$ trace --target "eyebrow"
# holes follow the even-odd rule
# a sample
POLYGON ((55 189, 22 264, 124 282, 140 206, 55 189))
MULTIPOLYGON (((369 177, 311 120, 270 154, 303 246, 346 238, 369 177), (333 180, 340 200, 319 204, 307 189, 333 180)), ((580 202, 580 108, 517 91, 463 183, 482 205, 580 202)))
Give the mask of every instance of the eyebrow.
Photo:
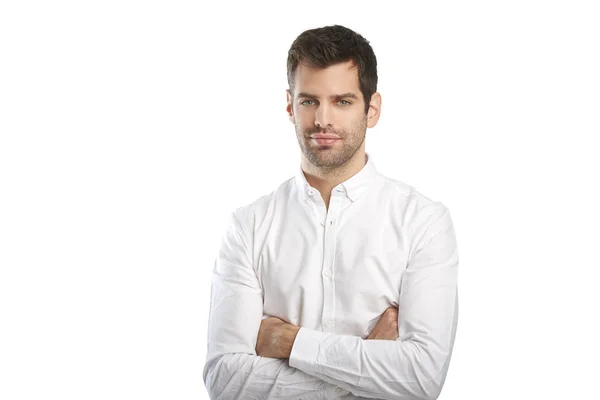
MULTIPOLYGON (((349 92, 341 94, 329 96, 333 99, 350 98, 358 100, 359 100, 358 96, 353 93, 349 92)), ((306 98, 315 99, 319 97, 315 95, 305 92, 301 92, 297 94, 298 99, 299 98, 306 98)))

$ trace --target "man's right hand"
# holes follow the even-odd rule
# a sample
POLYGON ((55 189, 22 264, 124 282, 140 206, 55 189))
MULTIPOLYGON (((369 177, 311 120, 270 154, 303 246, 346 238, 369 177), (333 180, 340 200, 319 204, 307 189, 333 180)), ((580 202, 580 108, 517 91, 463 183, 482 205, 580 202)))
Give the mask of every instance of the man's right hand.
POLYGON ((373 330, 367 338, 367 340, 395 340, 399 337, 398 326, 398 308, 394 306, 391 306, 383 313, 380 319, 377 323, 373 330))

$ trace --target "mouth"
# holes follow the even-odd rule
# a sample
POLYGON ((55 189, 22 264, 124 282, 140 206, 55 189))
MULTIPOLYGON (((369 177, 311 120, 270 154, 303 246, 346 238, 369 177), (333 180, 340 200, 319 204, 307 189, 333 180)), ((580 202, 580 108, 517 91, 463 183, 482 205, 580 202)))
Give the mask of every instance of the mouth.
POLYGON ((338 138, 311 138, 312 141, 319 145, 330 145, 335 143, 341 139, 338 138))

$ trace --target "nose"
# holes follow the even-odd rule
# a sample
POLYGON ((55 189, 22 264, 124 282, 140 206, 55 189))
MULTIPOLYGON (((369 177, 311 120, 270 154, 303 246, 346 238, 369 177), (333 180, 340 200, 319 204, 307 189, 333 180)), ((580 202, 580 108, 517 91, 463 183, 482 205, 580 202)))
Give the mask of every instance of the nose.
POLYGON ((320 104, 317 108, 315 115, 315 125, 323 129, 327 128, 332 126, 332 113, 328 106, 324 104, 320 104))

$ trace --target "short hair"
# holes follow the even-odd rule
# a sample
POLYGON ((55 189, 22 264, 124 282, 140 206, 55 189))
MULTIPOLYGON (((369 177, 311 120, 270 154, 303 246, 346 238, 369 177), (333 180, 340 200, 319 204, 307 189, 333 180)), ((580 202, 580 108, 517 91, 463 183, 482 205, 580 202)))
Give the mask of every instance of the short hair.
POLYGON ((305 63, 313 67, 324 68, 342 62, 353 61, 358 69, 359 84, 365 103, 365 113, 367 113, 372 95, 377 91, 377 63, 375 54, 370 44, 364 37, 350 29, 340 25, 333 25, 307 30, 301 33, 292 44, 288 52, 287 65, 287 77, 290 90, 293 95, 295 73, 299 63, 305 63))

